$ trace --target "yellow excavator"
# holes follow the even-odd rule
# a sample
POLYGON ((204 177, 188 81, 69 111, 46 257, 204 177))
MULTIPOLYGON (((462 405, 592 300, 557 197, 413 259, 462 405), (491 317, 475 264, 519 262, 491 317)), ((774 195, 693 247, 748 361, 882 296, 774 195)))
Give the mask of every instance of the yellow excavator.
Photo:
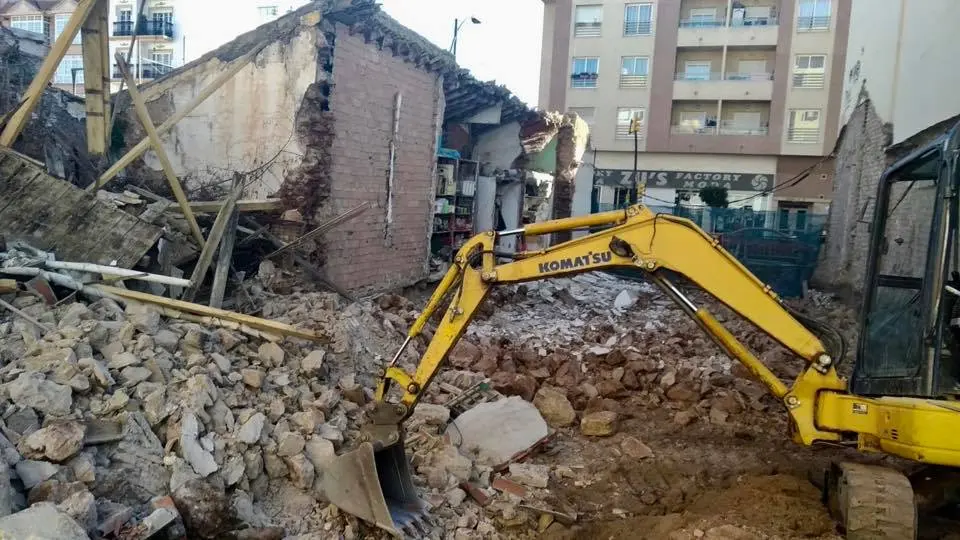
MULTIPOLYGON (((417 533, 425 507, 414 488, 403 446, 402 422, 409 417, 489 292, 495 287, 587 272, 629 268, 638 270, 684 310, 728 355, 741 363, 780 401, 789 417, 792 437, 799 445, 851 445, 864 452, 883 453, 935 468, 925 477, 942 473, 946 478, 960 466, 960 386, 960 253, 957 242, 960 184, 956 130, 894 164, 882 177, 877 194, 867 267, 857 359, 849 379, 837 373, 844 351, 825 349, 824 325, 811 322, 788 309, 769 286, 761 282, 711 236, 686 219, 655 213, 641 205, 609 212, 527 225, 521 229, 481 233, 465 243, 397 353, 383 371, 360 445, 327 467, 319 484, 326 497, 338 507, 399 536, 417 533), (676 273, 717 299, 807 363, 793 384, 783 382, 702 306, 698 306, 670 279, 676 273), (586 229, 588 234, 539 251, 507 254, 496 251, 498 237, 547 235, 586 229), (449 304, 414 374, 397 366, 403 352, 445 302, 449 304)), ((840 462, 827 474, 826 501, 850 539, 915 539, 918 513, 909 477, 896 469, 840 462)))

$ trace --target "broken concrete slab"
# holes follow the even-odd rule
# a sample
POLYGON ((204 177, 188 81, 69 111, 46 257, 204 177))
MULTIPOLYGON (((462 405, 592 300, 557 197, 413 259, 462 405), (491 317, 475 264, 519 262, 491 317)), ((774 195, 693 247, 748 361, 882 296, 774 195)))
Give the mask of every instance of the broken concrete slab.
POLYGON ((498 466, 509 462, 513 456, 527 450, 549 434, 549 428, 543 417, 534 405, 517 396, 493 402, 479 404, 458 417, 446 430, 447 437, 463 451, 474 458, 478 463, 490 466, 498 466))
POLYGON ((0 538, 28 538, 38 540, 88 540, 89 537, 81 526, 67 514, 50 503, 39 503, 27 509, 0 519, 0 538))

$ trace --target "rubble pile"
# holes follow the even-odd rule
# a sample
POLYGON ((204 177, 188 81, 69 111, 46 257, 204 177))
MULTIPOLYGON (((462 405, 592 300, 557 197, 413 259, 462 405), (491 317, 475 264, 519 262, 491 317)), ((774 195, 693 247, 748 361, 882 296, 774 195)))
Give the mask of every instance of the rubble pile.
MULTIPOLYGON (((451 356, 451 363, 458 368, 480 370, 490 377, 495 388, 509 395, 518 395, 535 403, 555 428, 573 424, 578 411, 582 433, 594 436, 611 435, 617 431, 617 415, 622 412, 621 401, 629 398, 632 406, 658 407, 667 402, 676 411, 675 420, 684 425, 701 418, 718 423, 748 407, 762 412, 776 402, 739 365, 722 353, 687 315, 649 284, 624 280, 604 274, 593 274, 518 286, 501 292, 495 301, 500 304, 485 320, 475 322, 451 356)), ((745 321, 737 319, 702 293, 693 295, 699 303, 706 303, 747 345, 763 353, 778 374, 788 376, 798 374, 803 362, 790 356, 745 321)))
MULTIPOLYGON (((316 477, 341 446, 356 437, 375 371, 371 366, 387 351, 376 344, 394 346, 385 327, 390 318, 374 318, 375 305, 341 306, 333 294, 316 293, 278 297, 264 308, 330 338, 326 345, 294 340, 277 343, 249 338, 240 332, 165 319, 150 307, 130 303, 125 309, 110 299, 50 307, 34 296, 21 295, 11 300, 17 308, 50 330, 46 332, 22 317, 0 324, 0 398, 0 452, 4 459, 0 488, 0 515, 7 516, 25 507, 44 516, 43 523, 66 532, 43 531, 58 538, 99 538, 118 533, 120 538, 218 538, 231 531, 245 538, 275 538, 319 528, 344 530, 352 521, 345 516, 334 517, 310 490, 316 477), (80 528, 63 525, 61 515, 69 516, 80 528)), ((0 532, 13 532, 23 518, 19 512, 0 520, 0 532)))

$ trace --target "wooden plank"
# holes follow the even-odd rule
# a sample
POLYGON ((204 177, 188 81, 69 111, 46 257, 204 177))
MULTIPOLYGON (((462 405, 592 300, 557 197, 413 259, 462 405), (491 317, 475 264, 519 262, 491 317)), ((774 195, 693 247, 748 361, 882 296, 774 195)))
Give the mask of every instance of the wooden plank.
POLYGON ((161 163, 162 168, 172 192, 183 213, 194 238, 200 245, 204 245, 204 238, 194 215, 190 209, 187 199, 174 170, 173 166, 150 116, 147 108, 122 53, 118 52, 116 58, 118 66, 128 86, 128 91, 140 121, 148 135, 151 144, 161 163))
MULTIPOLYGON (((236 239, 239 216, 239 209, 234 205, 230 213, 218 254, 218 259, 209 303, 210 307, 221 308, 232 262, 234 247, 236 239)), ((242 187, 239 173, 234 179, 234 189, 238 194, 242 187)))
POLYGON ((91 288, 123 298, 134 300, 201 316, 218 318, 248 326, 259 330, 291 337, 323 342, 328 341, 329 337, 307 330, 302 330, 286 324, 214 308, 180 300, 176 300, 145 293, 102 285, 93 285, 91 288))
POLYGON ((265 256, 266 260, 301 246, 305 242, 315 239, 319 237, 340 225, 349 221, 363 213, 369 206, 369 202, 364 202, 356 207, 327 221, 308 233, 265 256))
POLYGON ((215 252, 230 220, 230 216, 233 212, 235 203, 243 187, 243 183, 237 182, 218 215, 211 229, 207 240, 202 250, 190 279, 192 284, 184 293, 183 299, 188 302, 192 302, 203 281, 212 261, 215 252))
MULTIPOLYGON (((250 212, 278 212, 284 210, 282 200, 278 199, 248 199, 236 201, 236 210, 241 213, 250 212)), ((219 212, 225 201, 192 201, 188 203, 192 211, 199 213, 214 213, 219 212)), ((182 209, 178 207, 171 207, 168 211, 182 213, 182 209)))
MULTIPOLYGON (((164 134, 204 102, 224 84, 232 78, 262 51, 266 47, 267 43, 262 43, 243 56, 237 59, 209 85, 205 88, 189 103, 176 112, 156 129, 158 135, 164 134)), ((142 140, 115 163, 95 182, 88 187, 87 191, 95 191, 106 184, 136 159, 149 149, 150 141, 149 137, 142 140)))
POLYGON ((11 147, 25 127, 39 102, 42 95, 67 51, 71 45, 84 22, 93 8, 96 0, 80 0, 76 8, 39 69, 25 93, 25 100, 9 120, 0 135, 0 147, 11 147))
POLYGON ((83 73, 84 77, 87 144, 89 153, 96 156, 105 155, 107 145, 106 130, 106 115, 104 93, 109 93, 109 80, 105 81, 105 72, 110 68, 109 64, 104 62, 104 48, 108 47, 107 37, 101 33, 108 15, 109 0, 96 0, 96 4, 82 26, 83 73))
POLYGON ((10 160, 19 161, 16 174, 0 181, 0 231, 8 240, 21 239, 30 242, 35 248, 54 252, 58 259, 107 264, 116 259, 121 267, 128 267, 136 263, 152 246, 161 235, 161 229, 98 200, 95 196, 67 182, 47 175, 38 167, 9 150, 0 149, 0 155, 4 155, 3 167, 10 168, 10 160))

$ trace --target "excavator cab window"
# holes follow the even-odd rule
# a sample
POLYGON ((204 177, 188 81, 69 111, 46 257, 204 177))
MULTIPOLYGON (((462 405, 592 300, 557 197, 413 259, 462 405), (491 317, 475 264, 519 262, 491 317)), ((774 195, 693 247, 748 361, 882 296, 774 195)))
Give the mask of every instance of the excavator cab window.
POLYGON ((956 258, 957 176, 955 168, 956 134, 951 132, 893 165, 881 178, 874 208, 858 357, 852 381, 852 391, 861 395, 941 397, 952 392, 957 383, 957 369, 960 362, 960 324, 952 330, 950 323, 955 318, 960 322, 960 286, 956 264, 950 261, 956 258))

